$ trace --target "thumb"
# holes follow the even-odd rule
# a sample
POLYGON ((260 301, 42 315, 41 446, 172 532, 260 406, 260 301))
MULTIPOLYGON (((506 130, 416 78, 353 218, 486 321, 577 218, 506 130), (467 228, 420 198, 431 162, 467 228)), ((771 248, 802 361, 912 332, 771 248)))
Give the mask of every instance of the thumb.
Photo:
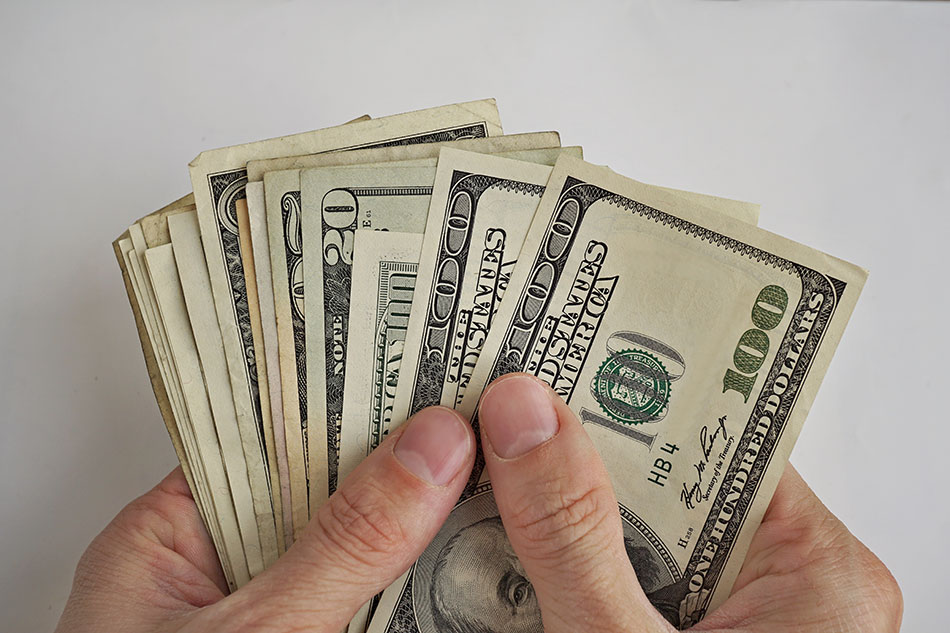
MULTIPOLYGON (((248 613, 267 630, 310 630, 334 633, 344 629, 358 608, 404 573, 430 542, 457 501, 472 468, 475 442, 471 428, 459 414, 446 408, 434 407, 422 411, 388 437, 346 480, 315 515, 294 545, 275 564, 225 601, 228 610, 247 625, 248 613)), ((216 618, 216 626, 221 630, 228 629, 216 618)))
POLYGON ((625 550, 617 502, 604 464, 576 416, 553 390, 539 380, 526 374, 511 374, 498 379, 484 392, 479 410, 485 459, 500 514, 513 548, 533 585, 546 633, 564 633, 578 631, 671 631, 670 627, 644 596, 625 550))

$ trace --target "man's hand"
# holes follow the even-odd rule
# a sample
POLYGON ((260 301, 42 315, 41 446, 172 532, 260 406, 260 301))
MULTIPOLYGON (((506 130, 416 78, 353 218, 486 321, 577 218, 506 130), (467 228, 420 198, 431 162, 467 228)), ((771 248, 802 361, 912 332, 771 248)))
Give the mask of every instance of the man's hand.
MULTIPOLYGON (((499 378, 484 393, 479 413, 486 463, 504 525, 513 547, 531 581, 546 633, 641 631, 670 632, 673 628, 650 604, 639 585, 625 551, 617 504, 609 479, 593 445, 575 415, 549 387, 529 375, 517 374, 499 378)), ((792 632, 886 632, 899 630, 902 612, 901 592, 887 568, 829 512, 791 467, 787 468, 753 542, 729 600, 692 629, 697 631, 792 632)))
MULTIPOLYGON (((424 410, 396 432, 359 467, 313 519, 301 538, 277 563, 228 598, 215 553, 179 469, 156 488, 128 506, 95 540, 79 564, 73 590, 57 630, 63 633, 94 631, 309 631, 339 633, 360 605, 406 570, 438 531, 468 479, 474 456, 474 440, 469 426, 453 412, 439 408, 424 410)), ((517 601, 525 614, 539 607, 546 633, 639 631, 671 633, 673 629, 647 599, 626 556, 614 492, 598 454, 574 414, 546 385, 527 375, 503 376, 486 390, 480 409, 483 449, 505 530, 531 584, 517 584, 517 601)), ((752 544, 730 599, 695 627, 694 631, 798 632, 897 631, 902 613, 901 593, 886 567, 833 517, 789 466, 752 544)), ((533 629, 529 621, 518 622, 520 628, 533 629)))
POLYGON ((268 632, 307 631, 339 633, 361 605, 401 575, 429 543, 456 502, 473 466, 475 440, 469 425, 453 411, 433 407, 418 414, 396 431, 348 477, 344 484, 318 512, 300 538, 280 560, 234 594, 225 597, 226 586, 210 538, 205 531, 180 469, 176 469, 158 486, 125 508, 92 543, 78 565, 73 589, 57 629, 59 633, 190 631, 268 632))

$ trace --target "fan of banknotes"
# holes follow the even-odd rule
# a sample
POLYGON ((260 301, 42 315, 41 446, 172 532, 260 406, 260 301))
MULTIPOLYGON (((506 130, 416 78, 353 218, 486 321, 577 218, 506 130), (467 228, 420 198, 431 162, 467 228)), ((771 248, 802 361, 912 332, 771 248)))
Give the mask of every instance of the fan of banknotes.
MULTIPOLYGON (((114 242, 158 405, 230 586, 237 589, 279 558, 323 502, 387 433, 423 407, 439 404, 458 409, 477 424, 477 404, 484 386, 500 375, 523 370, 548 382, 577 413, 611 473, 630 557, 648 596, 681 628, 696 622, 727 596, 867 276, 861 268, 757 228, 758 205, 644 184, 583 160, 581 147, 561 147, 557 132, 503 135, 495 100, 482 100, 374 119, 363 117, 343 125, 201 153, 189 166, 194 192, 139 220, 114 242)), ((439 534, 411 570, 353 618, 349 632, 436 632, 437 623, 465 619, 491 597, 496 585, 469 588, 469 603, 446 608, 430 598, 457 566, 506 555, 484 526, 499 515, 479 459, 468 485, 439 534), (450 538, 455 547, 478 547, 479 557, 446 557, 450 538)))

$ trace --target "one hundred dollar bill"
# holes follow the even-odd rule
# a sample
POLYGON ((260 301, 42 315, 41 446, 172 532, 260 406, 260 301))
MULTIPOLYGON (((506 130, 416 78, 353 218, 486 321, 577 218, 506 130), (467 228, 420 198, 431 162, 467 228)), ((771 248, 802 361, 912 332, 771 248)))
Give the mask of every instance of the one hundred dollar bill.
MULTIPOLYGON (((473 415, 483 387, 498 376, 519 370, 534 374, 552 386, 580 417, 607 466, 618 499, 628 553, 650 600, 673 625, 686 629, 728 597, 751 539, 768 505, 805 416, 867 276, 855 266, 722 215, 698 209, 680 198, 580 161, 564 157, 555 167, 459 410, 473 415)), ((504 573, 505 548, 489 481, 469 486, 442 530, 408 574, 385 592, 371 631, 436 631, 435 622, 467 623, 498 595, 493 572, 504 573), (485 586, 466 588, 469 600, 455 600, 447 610, 439 597, 460 564, 484 564, 485 586)), ((527 615, 541 632, 540 613, 527 615)))
POLYGON ((441 152, 425 230, 425 239, 420 260, 419 285, 410 321, 402 372, 392 413, 393 419, 400 422, 425 407, 440 404, 453 408, 458 405, 511 275, 519 251, 551 172, 551 167, 446 148, 441 152))

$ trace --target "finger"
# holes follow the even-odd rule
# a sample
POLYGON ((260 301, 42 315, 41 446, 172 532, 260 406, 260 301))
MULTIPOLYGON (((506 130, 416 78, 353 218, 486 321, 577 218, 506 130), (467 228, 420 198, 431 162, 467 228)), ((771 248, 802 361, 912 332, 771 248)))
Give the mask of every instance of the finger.
POLYGON ((440 406, 423 410, 395 432, 358 467, 313 518, 293 547, 275 564, 226 601, 231 614, 252 613, 256 621, 279 630, 298 630, 303 622, 317 630, 335 633, 344 628, 360 606, 404 573, 432 539, 458 499, 474 462, 474 437, 470 426, 458 413, 440 406))
POLYGON ((512 545, 532 583, 547 633, 578 631, 669 631, 668 626, 641 591, 625 549, 617 503, 607 472, 597 452, 575 415, 548 386, 530 375, 514 374, 497 379, 485 392, 478 410, 486 463, 502 519, 512 545))
POLYGON ((201 517, 181 466, 177 466, 156 487, 140 500, 157 496, 164 497, 164 502, 158 505, 169 508, 165 513, 174 529, 174 534, 166 537, 165 544, 180 554, 216 584, 226 595, 228 586, 213 542, 201 517))

